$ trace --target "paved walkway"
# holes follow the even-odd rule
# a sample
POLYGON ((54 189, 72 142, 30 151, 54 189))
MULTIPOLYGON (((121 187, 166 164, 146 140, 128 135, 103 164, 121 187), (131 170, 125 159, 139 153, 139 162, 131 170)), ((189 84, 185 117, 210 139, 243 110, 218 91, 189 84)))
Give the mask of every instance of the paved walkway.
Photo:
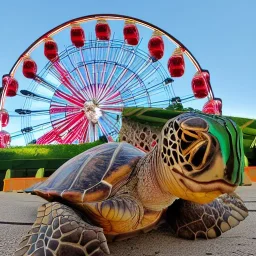
MULTIPOLYGON (((172 237, 167 231, 156 231, 133 238, 126 241, 112 243, 109 247, 113 256, 166 256, 178 255, 185 256, 203 256, 207 255, 222 256, 249 256, 256 255, 256 182, 250 187, 240 187, 237 191, 244 200, 250 212, 248 218, 237 227, 222 235, 222 237, 212 240, 208 240, 188 241, 172 237)), ((36 217, 37 207, 46 201, 38 197, 26 194, 12 193, 6 193, 0 192, 0 256, 9 256, 13 254, 16 246, 24 233, 28 231, 36 217)))

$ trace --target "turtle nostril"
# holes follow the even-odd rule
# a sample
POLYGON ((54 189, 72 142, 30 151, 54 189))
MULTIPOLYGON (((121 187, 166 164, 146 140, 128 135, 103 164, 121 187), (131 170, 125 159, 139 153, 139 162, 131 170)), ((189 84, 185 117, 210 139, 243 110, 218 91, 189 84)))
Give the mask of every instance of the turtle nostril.
POLYGON ((189 172, 193 170, 192 166, 188 164, 185 164, 184 167, 188 172, 189 170, 189 172))

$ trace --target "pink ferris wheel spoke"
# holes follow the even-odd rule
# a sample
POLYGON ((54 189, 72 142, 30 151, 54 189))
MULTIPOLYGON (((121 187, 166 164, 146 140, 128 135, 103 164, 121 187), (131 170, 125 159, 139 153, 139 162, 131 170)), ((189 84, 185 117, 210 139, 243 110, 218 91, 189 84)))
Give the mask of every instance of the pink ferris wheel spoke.
POLYGON ((82 123, 82 126, 77 133, 77 138, 79 141, 79 143, 83 143, 86 142, 87 130, 88 130, 89 120, 86 118, 85 117, 82 123))
POLYGON ((77 139, 77 136, 79 132, 83 127, 84 123, 84 119, 86 118, 82 118, 78 121, 80 122, 77 122, 75 127, 71 130, 69 132, 63 139, 63 141, 66 145, 67 144, 71 143, 77 139))
POLYGON ((115 113, 119 114, 123 111, 123 107, 119 107, 113 106, 114 107, 108 106, 110 107, 101 107, 103 113, 104 112, 115 113))
POLYGON ((64 99, 73 104, 80 106, 82 106, 84 101, 85 101, 82 97, 82 99, 77 96, 76 94, 70 95, 66 93, 61 90, 56 88, 55 85, 52 84, 48 81, 42 78, 42 77, 37 76, 33 79, 40 84, 41 84, 46 88, 50 90, 55 92, 55 96, 59 97, 60 98, 64 99))
POLYGON ((90 72, 88 71, 88 67, 87 67, 83 53, 81 49, 80 48, 79 54, 80 52, 80 56, 82 60, 83 64, 84 62, 84 66, 83 66, 85 71, 86 77, 85 77, 89 83, 90 84, 92 84, 92 81, 90 76, 90 72))
POLYGON ((56 122, 53 122, 53 125, 54 129, 59 129, 59 132, 62 133, 66 130, 71 128, 76 125, 76 121, 77 123, 82 117, 83 119, 84 113, 79 112, 81 113, 73 113, 69 116, 66 118, 56 122))
POLYGON ((73 106, 63 106, 55 104, 51 104, 49 113, 52 114, 54 114, 66 112, 73 112, 80 111, 80 108, 73 106))
MULTIPOLYGON (((59 61, 55 61, 53 64, 53 65, 58 72, 59 74, 59 79, 68 90, 74 95, 81 100, 84 100, 84 96, 73 86, 72 82, 75 83, 77 82, 70 76, 69 72, 65 70, 63 66, 61 65, 59 61)), ((81 89, 83 88, 81 87, 80 87, 81 89)))
POLYGON ((119 92, 118 92, 114 94, 109 96, 110 97, 107 97, 100 102, 101 105, 111 105, 109 106, 122 103, 123 101, 119 92))
POLYGON ((42 136, 37 140, 36 144, 45 144, 50 143, 54 141, 56 137, 56 134, 54 130, 51 130, 51 131, 47 133, 42 136))
POLYGON ((76 98, 77 97, 74 97, 63 92, 59 90, 56 90, 55 94, 53 95, 62 99, 64 99, 69 102, 77 106, 82 108, 84 104, 85 100, 84 101, 76 98))
POLYGON ((70 129, 78 124, 84 116, 80 113, 79 114, 75 114, 64 120, 59 121, 54 124, 54 129, 50 131, 38 139, 37 144, 40 144, 51 143, 56 140, 56 138, 63 137, 61 136, 66 130, 70 129))
POLYGON ((83 127, 81 129, 78 134, 78 138, 80 143, 84 143, 89 142, 88 131, 89 123, 90 122, 86 119, 84 123, 83 122, 83 127))

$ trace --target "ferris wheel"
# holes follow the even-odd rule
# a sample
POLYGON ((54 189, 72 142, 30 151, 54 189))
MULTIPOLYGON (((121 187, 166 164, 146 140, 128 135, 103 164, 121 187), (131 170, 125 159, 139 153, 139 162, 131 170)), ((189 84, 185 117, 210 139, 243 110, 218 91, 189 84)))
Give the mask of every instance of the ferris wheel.
POLYGON ((198 62, 186 47, 169 33, 147 22, 132 17, 108 14, 102 14, 82 17, 68 21, 47 32, 30 45, 21 55, 13 66, 8 74, 3 76, 2 82, 0 108, 0 148, 7 147, 12 141, 12 145, 37 144, 64 144, 92 142, 104 136, 110 141, 117 139, 122 122, 121 116, 124 107, 153 107, 164 108, 179 103, 191 105, 194 101, 197 109, 200 103, 203 107, 203 112, 211 114, 221 114, 221 100, 215 98, 210 82, 210 76, 208 71, 202 69, 198 62))

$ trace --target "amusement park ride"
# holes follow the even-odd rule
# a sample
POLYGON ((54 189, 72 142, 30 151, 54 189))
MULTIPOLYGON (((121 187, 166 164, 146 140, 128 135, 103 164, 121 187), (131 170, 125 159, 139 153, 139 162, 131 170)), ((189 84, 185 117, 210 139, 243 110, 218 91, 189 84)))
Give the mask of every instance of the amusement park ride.
POLYGON ((110 141, 117 139, 122 122, 121 114, 125 107, 150 107, 165 108, 171 105, 203 99, 202 106, 202 112, 209 114, 221 114, 222 104, 221 99, 215 98, 210 82, 210 75, 208 71, 201 68, 198 62, 187 48, 169 33, 147 22, 127 16, 105 14, 87 16, 68 21, 42 35, 24 51, 13 66, 8 74, 3 76, 1 92, 0 113, 0 148, 8 147, 10 143, 14 145, 25 144, 75 144, 96 141, 103 135, 110 141))

